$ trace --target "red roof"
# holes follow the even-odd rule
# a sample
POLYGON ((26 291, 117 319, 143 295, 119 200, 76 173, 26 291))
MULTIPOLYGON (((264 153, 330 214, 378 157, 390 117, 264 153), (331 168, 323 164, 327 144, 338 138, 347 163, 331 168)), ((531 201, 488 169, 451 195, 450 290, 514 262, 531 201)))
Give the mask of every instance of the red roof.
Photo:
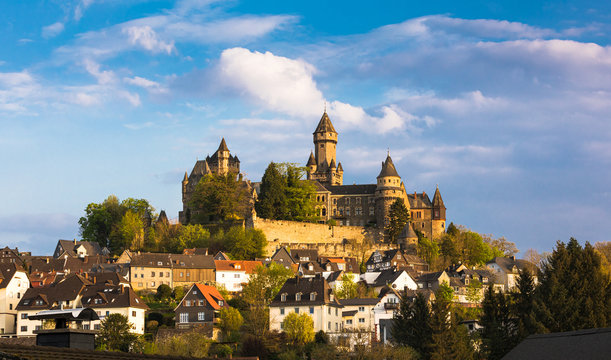
POLYGON ((248 274, 252 274, 255 268, 263 265, 261 261, 234 260, 215 260, 216 271, 244 271, 248 274))
POLYGON ((215 287, 209 285, 199 284, 194 284, 200 291, 204 296, 210 305, 216 310, 220 309, 223 307, 228 307, 227 303, 219 292, 215 287), (223 301, 223 306, 221 306, 217 303, 220 301, 223 301))

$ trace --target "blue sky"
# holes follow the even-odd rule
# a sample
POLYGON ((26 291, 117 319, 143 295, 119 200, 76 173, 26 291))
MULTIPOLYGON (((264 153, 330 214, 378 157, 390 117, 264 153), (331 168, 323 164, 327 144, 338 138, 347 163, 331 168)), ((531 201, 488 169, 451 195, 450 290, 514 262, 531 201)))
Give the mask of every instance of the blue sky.
POLYGON ((258 181, 269 161, 306 162, 312 146, 311 134, 326 104, 330 116, 339 133, 338 158, 343 164, 345 183, 373 183, 389 148, 408 191, 432 193, 438 183, 448 210, 448 221, 515 242, 520 250, 550 251, 557 240, 607 241, 611 232, 611 127, 608 120, 611 114, 611 4, 595 1, 438 1, 429 3, 400 1, 362 2, 347 1, 165 1, 50 1, 4 2, 0 4, 0 157, 3 167, 0 178, 0 243, 41 254, 51 253, 57 239, 78 237, 78 219, 89 202, 102 202, 109 194, 146 199, 175 218, 181 206, 180 183, 185 170, 190 170, 196 160, 214 152, 222 136, 242 162, 242 169, 252 181, 258 181))

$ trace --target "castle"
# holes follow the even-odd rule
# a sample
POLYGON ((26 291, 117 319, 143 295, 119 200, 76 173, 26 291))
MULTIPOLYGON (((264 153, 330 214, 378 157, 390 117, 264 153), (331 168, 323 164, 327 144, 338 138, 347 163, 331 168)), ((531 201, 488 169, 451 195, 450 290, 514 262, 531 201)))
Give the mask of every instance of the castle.
MULTIPOLYGON (((325 110, 313 134, 314 151, 310 155, 306 165, 308 180, 314 182, 316 190, 316 210, 322 224, 334 218, 337 225, 362 227, 369 226, 384 229, 389 223, 389 214, 392 203, 397 199, 402 199, 411 216, 411 223, 407 225, 398 238, 413 244, 417 240, 416 231, 431 239, 436 239, 445 232, 446 218, 446 210, 439 189, 435 190, 432 202, 427 193, 408 193, 402 180, 389 154, 383 162, 375 184, 343 185, 343 168, 336 158, 336 148, 338 141, 338 134, 325 110)), ((224 174, 231 173, 240 174, 240 162, 237 156, 231 155, 224 138, 215 153, 203 160, 198 160, 190 174, 186 172, 182 184, 182 194, 183 210, 179 212, 179 221, 184 224, 189 223, 195 214, 190 205, 190 200, 197 184, 206 174, 224 174)), ((242 182, 256 199, 256 192, 250 182, 246 180, 242 182)), ((257 217, 253 208, 253 218, 257 217)))
POLYGON ((446 211, 439 189, 436 188, 432 202, 426 192, 407 193, 404 183, 397 171, 389 153, 383 163, 375 184, 343 185, 343 168, 336 158, 336 148, 338 141, 338 134, 332 124, 328 114, 324 112, 313 134, 314 151, 310 154, 307 164, 307 179, 316 182, 316 209, 323 223, 333 218, 338 225, 357 226, 376 225, 380 228, 384 228, 388 225, 390 207, 396 199, 402 199, 410 214, 412 228, 407 227, 401 236, 413 240, 415 236, 415 230, 420 232, 429 238, 437 238, 445 231, 446 211))

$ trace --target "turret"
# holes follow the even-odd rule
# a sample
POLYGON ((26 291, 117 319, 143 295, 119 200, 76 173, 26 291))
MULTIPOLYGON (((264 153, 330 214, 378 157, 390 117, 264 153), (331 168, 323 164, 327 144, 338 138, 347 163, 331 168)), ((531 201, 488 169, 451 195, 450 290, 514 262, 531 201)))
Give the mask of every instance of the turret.
POLYGON ((229 168, 229 164, 230 152, 226 144, 224 137, 223 137, 218 149, 217 148, 216 154, 218 158, 219 169, 218 170, 220 174, 225 174, 228 172, 229 168))
POLYGON ((381 170, 377 178, 377 183, 375 195, 376 199, 376 220, 379 228, 387 228, 389 221, 389 215, 390 207, 396 199, 402 199, 409 212, 410 206, 400 177, 389 154, 388 154, 386 160, 382 164, 381 170))
POLYGON ((314 133, 313 136, 315 148, 315 158, 318 169, 321 169, 323 163, 330 164, 332 160, 335 160, 336 156, 337 134, 329 118, 328 114, 324 112, 314 133))
POLYGON ((438 186, 437 186, 432 202, 432 215, 431 213, 432 221, 432 238, 437 239, 444 233, 446 229, 445 225, 446 221, 446 208, 443 202, 438 186))
POLYGON ((313 151, 310 155, 310 156, 306 165, 306 166, 308 169, 308 179, 310 179, 312 174, 317 171, 317 166, 313 151))

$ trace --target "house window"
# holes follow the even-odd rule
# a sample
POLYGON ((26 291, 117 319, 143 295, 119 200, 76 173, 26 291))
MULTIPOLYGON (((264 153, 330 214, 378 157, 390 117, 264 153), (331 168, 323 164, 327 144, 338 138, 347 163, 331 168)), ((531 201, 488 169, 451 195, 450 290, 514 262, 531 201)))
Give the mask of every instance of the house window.
POLYGON ((369 215, 371 216, 375 215, 375 209, 374 207, 370 207, 369 210, 369 215))
POLYGON ((310 308, 309 311, 310 309, 310 314, 314 314, 314 307, 310 307, 310 308))
POLYGON ((138 287, 143 287, 143 283, 141 282, 139 282, 138 285, 138 287))
POLYGON ((360 306, 358 309, 359 312, 364 312, 365 311, 365 307, 364 306, 360 306))
POLYGON ((288 294, 284 293, 282 294, 281 295, 281 301, 284 302, 286 301, 286 295, 288 294))
POLYGON ((151 282, 151 287, 155 287, 156 286, 155 282, 151 282))
POLYGON ((21 319, 28 319, 28 314, 26 313, 22 313, 21 315, 21 319))
POLYGON ((151 277, 155 277, 155 272, 151 272, 151 277))
POLYGON ((352 323, 352 319, 348 319, 346 322, 347 325, 352 325, 353 321, 352 323))
POLYGON ((285 309, 284 308, 280 308, 280 315, 284 315, 285 313, 285 309))
POLYGON ((13 304, 9 304, 9 309, 12 310, 13 310, 13 304))
POLYGON ((310 301, 315 301, 316 299, 316 294, 317 296, 316 292, 312 292, 311 294, 310 292, 310 301))
POLYGON ((299 308, 297 307, 295 308, 294 309, 295 313, 298 314, 299 314, 299 308))
POLYGON ((328 330, 331 330, 331 323, 329 320, 328 325, 328 330))
POLYGON ((132 311, 132 317, 136 317, 137 315, 136 316, 136 311, 132 311))
POLYGON ((295 298, 296 296, 296 301, 301 301, 301 295, 303 294, 299 293, 296 293, 295 298))
POLYGON ((180 318, 179 322, 182 323, 188 323, 188 313, 180 313, 179 318, 180 318))
POLYGON ((188 307, 192 306, 191 305, 191 301, 190 300, 186 300, 185 302, 185 306, 188 307))
POLYGON ((159 272, 159 277, 163 277, 164 273, 163 275, 163 272, 159 272))
POLYGON ((205 313, 203 312, 198 312, 198 321, 205 321, 205 313))
POLYGON ((23 332, 27 332, 28 330, 27 326, 21 326, 21 331, 23 332))
POLYGON ((160 261, 158 261, 157 264, 158 266, 162 266, 164 264, 160 261))
POLYGON ((199 306, 204 306, 204 300, 199 300, 199 306))
POLYGON ((359 318, 359 323, 365 323, 365 318, 359 318))
POLYGON ((361 207, 357 207, 356 209, 355 207, 355 215, 359 216, 362 215, 362 209, 361 207))
POLYGON ((183 277, 183 272, 180 272, 180 275, 178 276, 183 277))
POLYGON ((190 272, 187 272, 186 275, 188 277, 190 277, 190 272))
POLYGON ((347 207, 345 209, 346 216, 350 216, 350 209, 351 208, 347 207))
POLYGON ((350 203, 350 198, 346 198, 346 204, 349 205, 350 203))
POLYGON ((234 274, 234 278, 238 278, 239 279, 240 278, 240 274, 234 274))
POLYGON ((90 325, 89 324, 85 324, 84 326, 83 324, 83 329, 86 330, 90 330, 90 325))
POLYGON ((94 330, 100 330, 100 324, 94 324, 94 330))
POLYGON ((361 198, 359 197, 360 198, 356 198, 356 204, 361 204, 361 198))
POLYGON ((223 300, 219 300, 218 303, 219 306, 223 307, 224 305, 224 301, 223 300))

